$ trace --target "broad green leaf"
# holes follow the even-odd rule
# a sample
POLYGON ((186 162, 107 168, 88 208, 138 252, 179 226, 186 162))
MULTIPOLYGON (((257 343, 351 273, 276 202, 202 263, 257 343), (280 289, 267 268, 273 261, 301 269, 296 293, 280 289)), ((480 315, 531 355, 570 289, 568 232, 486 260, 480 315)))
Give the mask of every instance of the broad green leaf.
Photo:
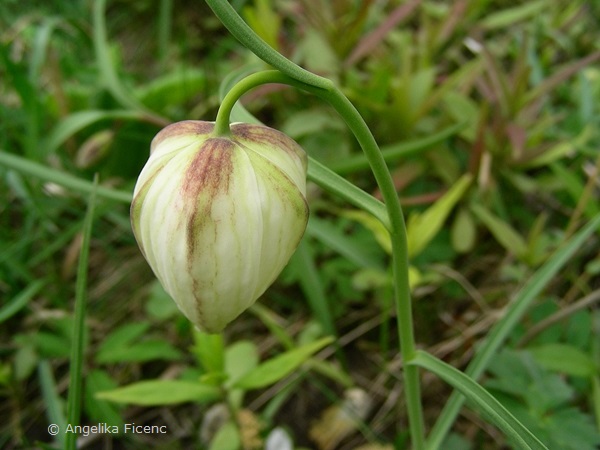
POLYGON ((570 345, 556 343, 533 347, 527 349, 541 366, 549 370, 556 371, 570 375, 584 377, 591 377, 599 373, 600 367, 595 363, 591 357, 578 348, 570 345))
POLYGON ((225 351, 225 371, 228 377, 227 380, 227 384, 230 385, 234 384, 238 380, 246 374, 257 367, 259 362, 259 356, 255 343, 248 341, 239 341, 227 347, 225 351))
POLYGON ((120 426, 123 422, 118 410, 117 405, 104 401, 96 399, 95 396, 98 392, 117 388, 117 383, 109 376, 107 372, 100 370, 94 370, 86 374, 85 385, 85 398, 84 396, 86 414, 91 421, 100 422, 105 422, 109 425, 115 425, 120 426))
POLYGON ((241 447, 241 439, 239 431, 234 422, 228 421, 220 427, 210 444, 209 450, 239 450, 241 447))
POLYGON ((150 326, 150 323, 146 322, 137 322, 133 323, 130 323, 120 326, 110 333, 102 342, 98 350, 97 356, 110 352, 118 348, 129 345, 146 333, 150 326))
POLYGON ((71 344, 71 340, 64 336, 62 336, 48 332, 42 331, 29 335, 28 339, 34 343, 34 347, 41 356, 51 358, 68 358, 70 353, 71 344))
POLYGON ((314 73, 335 73, 336 70, 340 63, 338 57, 330 44, 320 31, 312 27, 305 28, 303 39, 297 42, 297 49, 303 56, 305 66, 314 73))
POLYGON ((168 342, 161 339, 149 339, 129 345, 106 350, 96 356, 96 361, 101 364, 124 362, 144 362, 154 360, 177 360, 182 358, 182 353, 168 342))
POLYGON ((443 103, 445 108, 448 112, 455 120, 468 125, 460 131, 460 135, 470 141, 474 141, 476 137, 478 123, 480 119, 481 112, 480 107, 473 99, 459 92, 451 90, 446 92, 443 97, 443 103))
POLYGON ((259 356, 255 344, 249 341, 239 341, 229 346, 225 352, 225 387, 228 392, 228 402, 232 408, 237 409, 243 407, 243 401, 244 391, 241 389, 227 389, 244 375, 257 367, 259 362, 259 356))
POLYGON ((243 12, 245 18, 248 24, 268 45, 277 50, 279 47, 279 35, 281 24, 281 17, 273 8, 271 0, 256 0, 253 7, 249 6, 244 7, 243 12))
POLYGON ((255 389, 265 387, 278 381, 290 374, 309 359, 314 354, 333 341, 333 337, 327 337, 286 352, 263 363, 234 383, 233 387, 245 389, 255 389))
POLYGON ((162 321, 167 320, 179 315, 179 310, 176 304, 166 292, 160 283, 156 280, 152 284, 147 302, 145 305, 145 310, 149 317, 162 321))
POLYGON ((416 356, 409 364, 418 366, 433 372, 461 393, 484 412, 488 418, 522 449, 531 450, 548 450, 546 446, 540 441, 497 400, 477 382, 462 372, 427 353, 419 350, 416 356))
POLYGON ((472 250, 476 241, 476 227, 472 216, 466 208, 460 208, 452 225, 451 234, 452 245, 455 250, 460 253, 466 253, 472 250))
POLYGON ((478 219, 482 221, 495 238, 508 252, 516 255, 517 257, 521 258, 525 256, 527 252, 527 245, 522 236, 518 234, 514 228, 490 212, 482 206, 475 204, 471 206, 472 212, 476 215, 478 219))
POLYGON ((191 68, 179 68, 156 78, 144 86, 136 90, 136 96, 148 107, 158 111, 163 110, 168 110, 168 106, 173 105, 178 107, 201 92, 206 83, 206 73, 202 70, 191 68))
POLYGON ((317 109, 315 110, 308 110, 295 113, 290 117, 286 121, 281 128, 282 132, 296 140, 303 136, 325 130, 338 129, 343 129, 344 125, 343 121, 335 116, 332 117, 331 113, 324 110, 317 109))
POLYGON ((596 416, 596 425, 599 430, 600 428, 600 376, 594 376, 592 383, 592 402, 595 418, 596 416))
POLYGON ((199 382, 194 382, 178 380, 152 380, 150 381, 142 381, 112 390, 100 392, 96 394, 96 399, 111 401, 117 403, 141 405, 142 406, 154 406, 169 405, 190 402, 208 403, 217 400, 222 396, 219 388, 211 385, 206 385, 199 382))
POLYGON ((470 174, 465 174, 439 199, 435 203, 422 213, 410 215, 407 222, 407 236, 409 251, 409 257, 413 257, 419 254, 435 236, 443 226, 448 216, 454 207, 463 196, 471 183, 472 177, 470 174))
POLYGON ((576 408, 571 407, 569 408, 562 408, 545 418, 544 428, 549 437, 548 444, 552 449, 569 450, 597 450, 600 445, 600 434, 589 415, 582 413, 582 411, 576 408))
POLYGON ((116 119, 125 120, 142 120, 146 117, 142 112, 127 110, 114 110, 110 111, 96 110, 86 110, 73 113, 61 121, 51 132, 44 146, 46 154, 52 154, 68 139, 88 126, 103 120, 112 120, 116 119))

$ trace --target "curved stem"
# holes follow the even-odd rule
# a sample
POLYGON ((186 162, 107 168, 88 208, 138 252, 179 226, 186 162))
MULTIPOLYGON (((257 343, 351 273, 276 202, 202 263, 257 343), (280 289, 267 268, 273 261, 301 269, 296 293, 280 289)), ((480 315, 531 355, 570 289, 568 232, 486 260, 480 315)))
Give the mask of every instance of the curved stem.
POLYGON ((236 38, 262 60, 276 68, 283 73, 299 81, 318 88, 329 89, 334 85, 329 79, 318 76, 300 67, 273 49, 253 31, 226 0, 205 0, 209 6, 229 31, 236 38))
POLYGON ((260 58, 279 70, 281 74, 268 71, 252 75, 241 81, 226 97, 218 114, 215 134, 226 135, 229 131, 228 119, 231 109, 239 97, 248 90, 265 82, 285 83, 312 93, 327 101, 341 116, 355 135, 367 158, 377 183, 381 191, 388 213, 392 246, 392 259, 399 340, 404 364, 404 379, 410 430, 414 450, 424 449, 424 424, 420 394, 420 385, 418 367, 406 364, 417 356, 412 315, 412 308, 408 278, 408 252, 405 221, 392 178, 378 146, 369 128, 358 111, 344 95, 330 80, 318 76, 301 68, 280 54, 259 38, 227 2, 223 0, 205 0, 217 16, 234 36, 260 58))
POLYGON ((231 88, 222 101, 217 114, 215 126, 213 134, 217 136, 225 136, 230 135, 229 120, 232 109, 241 96, 250 90, 261 85, 271 83, 278 83, 292 86, 315 93, 323 90, 297 80, 277 70, 266 70, 249 75, 241 80, 231 88))

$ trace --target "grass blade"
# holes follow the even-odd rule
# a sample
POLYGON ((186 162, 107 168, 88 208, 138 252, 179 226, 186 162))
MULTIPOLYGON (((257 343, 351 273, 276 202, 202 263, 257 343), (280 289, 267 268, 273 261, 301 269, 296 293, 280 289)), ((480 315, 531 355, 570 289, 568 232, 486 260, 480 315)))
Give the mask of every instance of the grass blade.
POLYGON ((462 372, 428 353, 418 350, 416 357, 408 364, 419 366, 436 374, 484 411, 491 421, 523 449, 530 450, 548 450, 546 446, 541 442, 496 399, 480 385, 462 372))
POLYGON ((53 375, 51 366, 48 360, 41 360, 38 366, 38 374, 46 411, 46 416, 49 424, 58 425, 60 431, 55 437, 56 441, 63 447, 66 435, 64 432, 67 422, 64 415, 64 409, 63 401, 57 391, 56 383, 53 375))
POLYGON ((131 203, 132 197, 132 193, 99 186, 94 188, 94 183, 69 174, 31 161, 25 158, 7 153, 0 150, 0 165, 31 175, 36 178, 54 183, 80 192, 89 193, 95 191, 98 196, 126 203, 131 203))
MULTIPOLYGON (((83 227, 83 237, 77 273, 72 344, 70 362, 70 385, 68 394, 67 423, 73 426, 79 425, 82 395, 82 372, 84 353, 84 342, 87 289, 87 276, 89 257, 89 251, 96 197, 96 190, 98 182, 97 176, 94 181, 94 185, 88 204, 88 208, 83 227)), ((65 439, 65 450, 75 450, 77 434, 68 432, 65 439)))
MULTIPOLYGON (((453 125, 437 133, 427 137, 406 142, 402 142, 381 147, 381 151, 384 158, 388 164, 397 160, 403 157, 407 157, 428 150, 432 147, 457 134, 466 127, 467 122, 457 124, 453 125)), ((333 171, 339 174, 346 174, 369 168, 369 164, 364 154, 360 153, 332 163, 330 166, 333 171)))
POLYGON ((29 301, 46 283, 46 282, 42 280, 37 281, 32 283, 24 290, 18 295, 0 308, 0 323, 1 323, 11 317, 24 307, 26 306, 29 301))
POLYGON ((303 239, 300 244, 290 263, 294 265, 295 271, 298 275, 301 287, 312 310, 313 314, 321 324, 326 333, 331 335, 336 336, 335 326, 329 306, 329 304, 322 281, 320 277, 311 252, 310 245, 307 239, 303 239))
MULTIPOLYGON (((571 257, 600 226, 600 215, 598 215, 569 240, 531 277, 529 281, 516 296, 513 301, 507 308, 505 315, 491 330, 486 340, 480 348, 466 370, 466 374, 476 380, 483 374, 493 356, 504 342, 508 335, 521 319, 531 304, 564 265, 568 262, 571 257)), ((427 444, 427 449, 438 449, 452 425, 460 409, 464 402, 464 398, 459 393, 454 392, 445 406, 430 434, 427 444)))

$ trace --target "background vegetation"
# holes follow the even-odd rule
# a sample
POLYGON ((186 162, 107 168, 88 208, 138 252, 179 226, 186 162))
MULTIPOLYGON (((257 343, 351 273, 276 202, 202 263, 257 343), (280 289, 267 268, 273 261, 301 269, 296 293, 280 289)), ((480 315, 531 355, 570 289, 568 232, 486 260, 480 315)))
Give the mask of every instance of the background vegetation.
MULTIPOLYGON (((203 2, 172 0, 48 1, 4 0, 0 10, 0 448, 22 448, 63 443, 47 433, 48 423, 65 424, 77 265, 91 180, 98 173, 100 183, 89 255, 82 423, 167 425, 167 435, 90 435, 81 439, 82 448, 277 448, 276 439, 313 449, 405 448, 407 434, 391 295, 387 238, 371 217, 310 186, 311 219, 305 239, 283 275, 258 304, 228 327, 222 340, 195 332, 160 288, 138 250, 129 226, 128 199, 153 137, 166 123, 186 119, 214 120, 221 90, 237 75, 265 67, 230 37, 203 2), (282 366, 294 369, 261 382, 242 377, 262 361, 275 361, 283 353, 294 356, 282 366), (159 384, 141 393, 114 389, 150 379, 190 384, 159 384), (229 381, 214 381, 221 393, 193 391, 194 381, 224 377, 229 381), (320 338, 335 335, 335 343, 320 338)), ((336 81, 363 114, 387 157, 408 219, 416 329, 420 346, 462 369, 508 302, 562 243, 599 213, 600 131, 600 3, 592 1, 411 1, 239 0, 232 3, 263 40, 300 65, 336 81)), ((484 377, 484 385, 552 449, 594 450, 600 443, 600 248, 596 232, 545 288, 484 377)), ((310 155, 369 192, 378 195, 367 164, 341 120, 316 99, 288 88, 268 85, 244 97, 244 104, 258 119, 296 139, 310 155)), ((473 411, 464 409, 443 449, 511 449, 499 432, 473 411)), ((427 426, 432 425, 451 391, 432 375, 423 376, 427 426)))

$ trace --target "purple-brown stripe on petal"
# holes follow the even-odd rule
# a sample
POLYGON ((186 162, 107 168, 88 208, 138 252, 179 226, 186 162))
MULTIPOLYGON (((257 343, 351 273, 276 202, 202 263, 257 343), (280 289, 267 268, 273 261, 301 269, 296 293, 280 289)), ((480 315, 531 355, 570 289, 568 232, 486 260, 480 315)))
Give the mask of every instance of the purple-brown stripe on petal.
POLYGON ((165 140, 182 135, 188 136, 193 135, 204 136, 211 133, 214 128, 214 122, 188 120, 186 121, 176 122, 162 129, 152 140, 150 153, 152 154, 153 150, 165 140))
POLYGON ((236 123, 231 126, 231 129, 234 139, 238 138, 242 140, 250 141, 254 144, 265 144, 277 148, 295 156, 302 160, 306 160, 306 155, 296 142, 280 131, 265 126, 243 123, 236 123))
POLYGON ((212 202, 219 193, 228 193, 230 185, 230 179, 233 173, 233 153, 235 145, 232 141, 226 138, 211 138, 201 144, 190 164, 187 168, 180 190, 181 197, 186 208, 190 208, 187 212, 188 222, 186 226, 188 258, 193 258, 197 234, 203 222, 210 219, 210 212, 212 208, 212 202), (203 193, 203 200, 200 205, 198 198, 203 193))

